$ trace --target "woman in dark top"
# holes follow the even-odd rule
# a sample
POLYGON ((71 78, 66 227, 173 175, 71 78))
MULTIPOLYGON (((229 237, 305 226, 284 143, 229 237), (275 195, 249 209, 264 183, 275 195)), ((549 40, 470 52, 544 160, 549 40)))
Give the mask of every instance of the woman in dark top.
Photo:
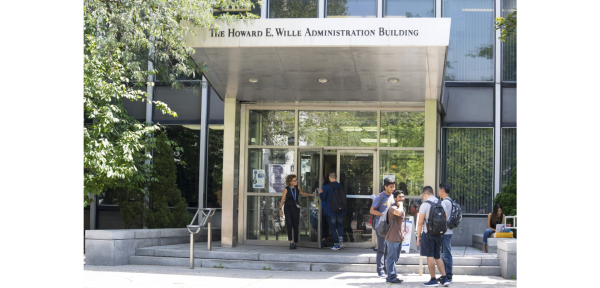
POLYGON ((303 192, 301 188, 297 184, 297 178, 295 174, 291 174, 286 177, 286 186, 284 190, 280 204, 280 209, 279 214, 281 218, 285 212, 285 217, 288 239, 290 242, 290 249, 296 249, 299 238, 299 228, 300 206, 300 196, 312 197, 313 195, 303 192), (293 230, 293 236, 292 233, 292 228, 293 230))
POLYGON ((505 216, 502 212, 502 206, 499 202, 493 206, 493 212, 488 214, 487 222, 488 226, 484 233, 483 238, 483 247, 482 251, 483 253, 487 253, 487 251, 486 246, 488 237, 492 234, 496 232, 496 224, 501 224, 505 223, 505 216))

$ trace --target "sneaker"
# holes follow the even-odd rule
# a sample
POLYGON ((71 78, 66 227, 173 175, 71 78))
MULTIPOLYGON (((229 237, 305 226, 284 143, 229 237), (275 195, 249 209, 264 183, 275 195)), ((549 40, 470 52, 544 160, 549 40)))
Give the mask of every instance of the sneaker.
POLYGON ((438 280, 435 278, 430 278, 432 279, 428 282, 424 283, 423 282, 424 286, 431 287, 436 287, 440 286, 438 284, 438 280))
MULTIPOLYGON (((441 276, 438 278, 437 279, 441 284, 443 276, 441 276)), ((448 278, 447 276, 447 282, 452 283, 452 278, 448 278)))
POLYGON ((293 248, 291 249, 297 249, 297 244, 295 243, 293 243, 293 248))
POLYGON ((449 282, 447 277, 445 276, 443 276, 439 278, 443 278, 440 281, 441 286, 448 287, 450 284, 450 282, 449 282))
POLYGON ((289 248, 290 250, 294 249, 294 244, 295 243, 291 242, 289 248))
POLYGON ((405 281, 395 278, 397 279, 395 279, 392 281, 386 281, 386 283, 399 284, 401 284, 405 281))
POLYGON ((335 245, 330 249, 333 250, 340 250, 340 249, 339 245, 335 245))
POLYGON ((343 241, 340 241, 339 245, 340 249, 346 248, 345 247, 345 243, 344 245, 343 241))
POLYGON ((382 272, 377 275, 381 278, 387 278, 387 274, 383 272, 382 272))

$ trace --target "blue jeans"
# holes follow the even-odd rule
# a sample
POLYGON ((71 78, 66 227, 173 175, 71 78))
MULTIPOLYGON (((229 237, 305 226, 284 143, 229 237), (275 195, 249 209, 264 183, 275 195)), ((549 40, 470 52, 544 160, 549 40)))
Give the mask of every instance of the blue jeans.
POLYGON ((452 269, 453 261, 451 251, 451 239, 453 234, 448 234, 450 235, 443 235, 442 238, 442 258, 445 268, 446 275, 448 278, 452 278, 452 269))
POLYGON ((387 274, 386 262, 386 256, 388 252, 386 243, 385 238, 376 234, 377 236, 377 244, 376 265, 376 270, 378 274, 384 273, 387 274))
POLYGON ((401 243, 392 242, 388 241, 385 241, 386 245, 387 253, 386 257, 385 262, 387 273, 386 282, 390 282, 395 280, 397 278, 396 263, 399 259, 401 251, 401 243))
POLYGON ((335 244, 339 244, 339 238, 344 236, 343 229, 343 216, 330 216, 326 215, 326 217, 330 230, 331 235, 335 244))
POLYGON ((487 240, 490 235, 494 233, 495 232, 490 229, 486 229, 484 232, 483 237, 483 244, 487 244, 487 240))

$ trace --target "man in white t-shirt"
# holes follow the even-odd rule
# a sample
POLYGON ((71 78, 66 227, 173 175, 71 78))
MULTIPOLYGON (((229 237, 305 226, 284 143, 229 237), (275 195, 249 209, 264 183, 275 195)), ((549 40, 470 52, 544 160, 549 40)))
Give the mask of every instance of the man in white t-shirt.
MULTIPOLYGON (((446 232, 442 237, 442 258, 444 265, 447 277, 449 282, 452 282, 452 271, 453 261, 451 251, 451 240, 453 233, 452 229, 448 228, 446 232)), ((438 193, 441 199, 443 199, 442 204, 447 216, 447 220, 451 220, 450 219, 452 212, 452 200, 449 196, 450 189, 450 185, 446 183, 439 184, 438 193)))

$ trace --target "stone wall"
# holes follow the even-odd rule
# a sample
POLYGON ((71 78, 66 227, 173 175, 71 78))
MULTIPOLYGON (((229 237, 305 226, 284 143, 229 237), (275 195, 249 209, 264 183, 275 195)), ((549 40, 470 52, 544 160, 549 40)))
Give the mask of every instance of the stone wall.
POLYGON ((453 230, 453 234, 451 242, 451 246, 463 246, 472 247, 473 243, 472 238, 474 234, 479 234, 484 232, 487 227, 487 217, 467 217, 463 216, 460 226, 454 229, 453 230))

